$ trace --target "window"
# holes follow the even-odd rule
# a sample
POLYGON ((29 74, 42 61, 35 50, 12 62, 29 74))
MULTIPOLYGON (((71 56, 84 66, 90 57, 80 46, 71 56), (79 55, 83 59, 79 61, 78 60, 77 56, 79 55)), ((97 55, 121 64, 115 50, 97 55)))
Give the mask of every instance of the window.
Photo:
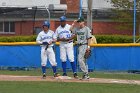
POLYGON ((0 22, 0 32, 3 32, 3 24, 4 23, 0 22))
POLYGON ((9 22, 4 22, 4 32, 9 32, 9 22))
POLYGON ((0 33, 15 33, 15 22, 0 22, 0 33))
POLYGON ((15 32, 15 23, 14 22, 10 22, 10 32, 15 32))

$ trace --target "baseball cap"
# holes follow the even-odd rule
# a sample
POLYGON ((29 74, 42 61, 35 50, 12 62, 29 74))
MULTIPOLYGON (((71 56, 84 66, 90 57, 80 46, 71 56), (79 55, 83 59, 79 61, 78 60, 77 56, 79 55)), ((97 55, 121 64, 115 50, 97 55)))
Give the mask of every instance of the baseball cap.
POLYGON ((61 22, 66 21, 66 16, 61 16, 60 19, 61 22))
POLYGON ((81 18, 78 18, 77 22, 84 22, 84 18, 83 17, 79 17, 81 18))
POLYGON ((50 25, 50 22, 48 21, 44 21, 43 26, 47 26, 49 29, 50 25))

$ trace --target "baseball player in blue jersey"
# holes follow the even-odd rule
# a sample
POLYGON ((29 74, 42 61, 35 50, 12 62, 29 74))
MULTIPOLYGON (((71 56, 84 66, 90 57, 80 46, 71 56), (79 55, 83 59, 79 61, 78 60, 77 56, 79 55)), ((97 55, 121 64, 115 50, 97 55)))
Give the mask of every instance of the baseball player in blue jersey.
POLYGON ((77 37, 77 43, 79 47, 78 48, 78 53, 79 51, 78 56, 78 60, 80 67, 83 72, 83 76, 82 79, 89 79, 88 68, 88 64, 87 66, 86 60, 84 56, 86 51, 89 51, 90 49, 90 44, 92 36, 91 34, 91 30, 86 26, 85 26, 84 22, 84 18, 82 17, 78 18, 80 19, 74 21, 73 23, 73 27, 72 27, 73 29, 75 25, 76 29, 77 30, 73 30, 73 32, 77 37))
POLYGON ((50 26, 50 23, 48 21, 44 21, 43 26, 43 31, 41 31, 38 35, 36 39, 36 42, 41 45, 41 64, 42 68, 43 78, 46 78, 46 71, 47 59, 49 59, 51 66, 52 64, 53 73, 54 77, 58 77, 59 75, 57 72, 56 67, 57 65, 54 51, 52 47, 53 47, 53 43, 56 41, 56 37, 54 33, 54 31, 49 30, 50 26))
POLYGON ((67 60, 67 55, 69 60, 70 61, 73 72, 74 78, 78 78, 76 70, 76 66, 74 60, 74 56, 73 41, 73 36, 70 30, 71 27, 72 26, 66 23, 66 18, 65 16, 61 16, 60 19, 60 26, 56 29, 55 33, 57 37, 57 40, 60 41, 60 58, 62 62, 63 74, 63 76, 67 76, 66 67, 67 69, 66 65, 67 66, 66 62, 67 60))

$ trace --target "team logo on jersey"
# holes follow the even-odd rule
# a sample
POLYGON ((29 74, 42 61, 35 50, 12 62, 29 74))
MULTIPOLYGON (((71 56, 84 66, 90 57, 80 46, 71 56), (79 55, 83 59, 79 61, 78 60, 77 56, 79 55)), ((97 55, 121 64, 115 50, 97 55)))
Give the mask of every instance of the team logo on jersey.
POLYGON ((52 36, 44 36, 43 35, 42 40, 48 39, 52 39, 52 36))
POLYGON ((77 35, 84 35, 86 33, 84 32, 77 32, 77 35))
POLYGON ((63 31, 62 31, 58 34, 69 33, 69 31, 65 30, 63 31))

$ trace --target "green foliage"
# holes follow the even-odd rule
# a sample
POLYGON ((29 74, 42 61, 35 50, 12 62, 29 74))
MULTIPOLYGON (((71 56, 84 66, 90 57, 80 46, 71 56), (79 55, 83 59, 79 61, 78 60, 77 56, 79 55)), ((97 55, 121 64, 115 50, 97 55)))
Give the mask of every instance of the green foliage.
POLYGON ((97 40, 97 43, 132 43, 133 41, 133 37, 132 36, 118 35, 98 35, 96 36, 95 36, 97 40))
POLYGON ((36 35, 32 35, 34 36, 12 36, 8 37, 6 36, 0 37, 0 42, 34 42, 36 39, 36 35))
MULTIPOLYGON (((97 39, 97 43, 133 43, 133 36, 119 35, 95 35, 96 39, 97 39)), ((34 35, 32 36, 17 36, 3 37, 5 36, 1 37, 0 38, 0 42, 35 42, 36 41, 36 37, 38 36, 34 35)))
MULTIPOLYGON (((134 10, 133 12, 134 4, 134 0, 104 0, 110 2, 111 2, 111 4, 116 8, 112 9, 112 12, 114 12, 116 16, 112 17, 113 20, 117 22, 128 22, 128 23, 124 25, 123 24, 121 28, 120 26, 118 27, 120 30, 124 30, 133 28, 133 14, 134 10)), ((139 13, 140 7, 140 0, 136 0, 136 8, 137 10, 136 17, 137 21, 136 19, 137 24, 136 22, 136 28, 139 29, 140 19, 140 11, 139 13)))

